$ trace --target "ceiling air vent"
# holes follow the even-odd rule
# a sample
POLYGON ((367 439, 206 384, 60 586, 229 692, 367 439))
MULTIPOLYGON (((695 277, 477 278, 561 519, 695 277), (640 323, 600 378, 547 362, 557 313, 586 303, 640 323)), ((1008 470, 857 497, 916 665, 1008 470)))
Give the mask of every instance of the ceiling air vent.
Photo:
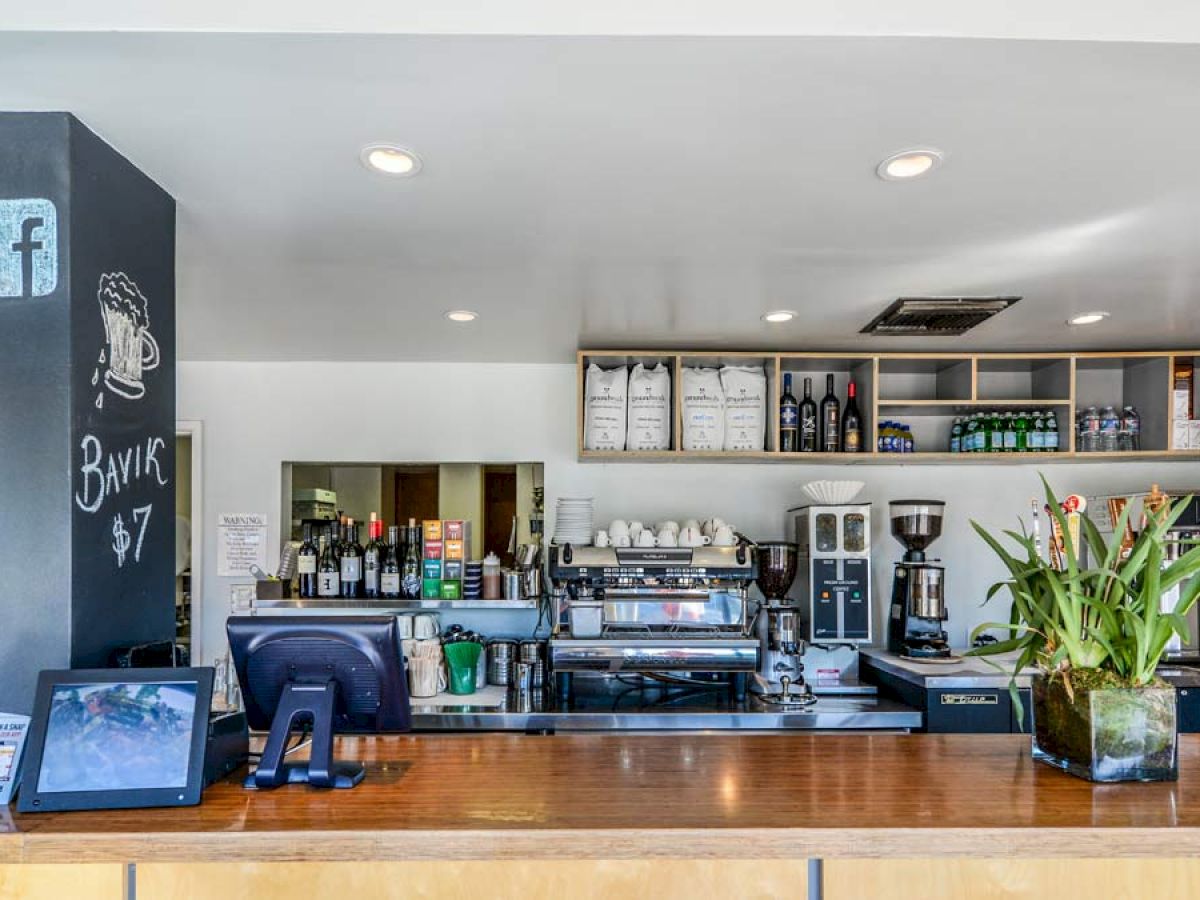
POLYGON ((955 336, 963 334, 1017 302, 1019 297, 1004 297, 962 298, 899 298, 863 329, 861 333, 891 335, 955 336))

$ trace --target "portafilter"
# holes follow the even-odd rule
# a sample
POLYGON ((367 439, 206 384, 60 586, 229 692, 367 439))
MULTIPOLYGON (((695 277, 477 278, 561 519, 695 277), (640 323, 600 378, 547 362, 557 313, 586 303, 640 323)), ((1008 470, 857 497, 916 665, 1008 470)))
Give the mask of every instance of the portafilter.
POLYGON ((798 560, 798 544, 789 542, 759 542, 755 547, 758 575, 755 583, 768 601, 785 599, 791 587, 796 575, 798 560))

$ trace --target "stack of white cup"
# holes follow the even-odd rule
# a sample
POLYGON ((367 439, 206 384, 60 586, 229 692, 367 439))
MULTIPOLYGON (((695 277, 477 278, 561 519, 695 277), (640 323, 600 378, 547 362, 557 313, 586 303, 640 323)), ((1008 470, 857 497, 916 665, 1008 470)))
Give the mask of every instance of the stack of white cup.
POLYGON ((681 524, 673 520, 664 520, 650 527, 637 520, 616 519, 609 523, 608 528, 597 530, 594 542, 597 547, 673 548, 678 547, 693 548, 706 546, 731 547, 738 543, 736 528, 716 516, 701 522, 696 519, 687 519, 681 524))

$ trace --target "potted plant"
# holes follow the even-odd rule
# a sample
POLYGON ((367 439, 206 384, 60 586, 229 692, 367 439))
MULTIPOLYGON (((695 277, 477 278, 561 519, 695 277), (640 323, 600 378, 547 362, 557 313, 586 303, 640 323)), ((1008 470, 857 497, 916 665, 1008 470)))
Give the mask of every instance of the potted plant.
POLYGON ((1087 515, 1080 516, 1080 542, 1088 551, 1083 563, 1060 505, 1043 476, 1046 499, 1059 537, 1061 563, 1057 568, 1042 557, 1033 535, 1008 530, 1003 533, 1019 549, 1012 553, 975 521, 971 524, 1008 568, 1009 578, 990 587, 987 601, 1007 587, 1013 602, 1009 623, 985 623, 974 630, 972 638, 989 629, 1008 631, 1010 638, 968 652, 979 657, 1016 652, 1009 688, 1022 728, 1024 713, 1015 679, 1023 669, 1037 668, 1032 681, 1034 758, 1093 781, 1153 781, 1177 779, 1175 692, 1155 672, 1173 634, 1188 635, 1185 617, 1200 593, 1200 546, 1181 547, 1178 557, 1168 562, 1168 532, 1191 498, 1149 509, 1144 527, 1130 543, 1127 530, 1130 509, 1125 506, 1107 542, 1087 515), (1170 609, 1163 610, 1163 597, 1178 593, 1170 609))

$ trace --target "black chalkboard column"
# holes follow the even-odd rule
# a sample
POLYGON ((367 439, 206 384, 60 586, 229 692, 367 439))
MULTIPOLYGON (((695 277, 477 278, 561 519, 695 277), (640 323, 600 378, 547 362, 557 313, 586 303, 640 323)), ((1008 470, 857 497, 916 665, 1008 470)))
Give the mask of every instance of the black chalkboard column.
POLYGON ((4 660, 0 711, 28 712, 37 673, 42 668, 104 666, 113 648, 174 635, 174 434, 175 428, 174 199, 72 116, 62 113, 0 113, 0 573, 0 659, 4 660))

